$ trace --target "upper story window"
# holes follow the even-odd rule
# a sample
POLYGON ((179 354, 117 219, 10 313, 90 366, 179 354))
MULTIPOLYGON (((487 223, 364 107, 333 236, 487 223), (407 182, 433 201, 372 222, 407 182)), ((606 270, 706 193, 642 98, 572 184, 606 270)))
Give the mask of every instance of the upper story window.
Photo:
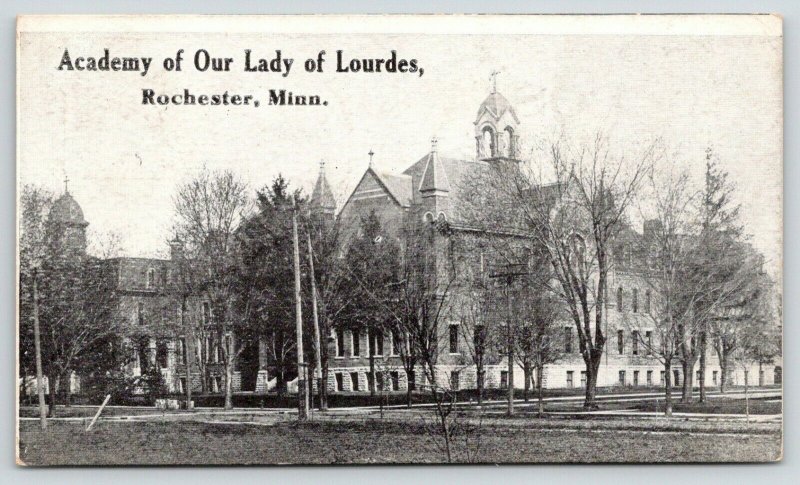
POLYGON ((335 334, 336 338, 336 357, 344 357, 344 329, 337 329, 335 334))
POLYGON ((617 335, 617 346, 618 354, 622 355, 624 352, 624 331, 622 330, 618 330, 617 335))
POLYGON ((211 320, 211 311, 209 302, 203 302, 202 305, 202 323, 205 325, 209 324, 211 320))
POLYGON ((138 302, 136 316, 137 314, 137 323, 141 326, 145 325, 144 308, 144 303, 142 302, 138 302))
POLYGON ((572 353, 572 344, 573 340, 572 333, 572 327, 566 326, 568 327, 564 327, 564 349, 565 353, 572 353))
POLYGON ((146 273, 146 288, 149 289, 154 288, 155 284, 155 269, 153 268, 149 268, 146 273))
POLYGON ((645 312, 648 313, 651 311, 651 294, 650 290, 646 290, 645 294, 644 309, 645 312))
POLYGON ((449 352, 452 354, 459 352, 458 347, 458 325, 450 325, 449 330, 449 352))
POLYGON ((633 289, 632 292, 632 312, 637 313, 639 308, 638 299, 638 289, 633 289))
POLYGON ((623 312, 623 289, 624 288, 620 287, 617 289, 616 302, 617 310, 621 312, 622 310, 623 312))

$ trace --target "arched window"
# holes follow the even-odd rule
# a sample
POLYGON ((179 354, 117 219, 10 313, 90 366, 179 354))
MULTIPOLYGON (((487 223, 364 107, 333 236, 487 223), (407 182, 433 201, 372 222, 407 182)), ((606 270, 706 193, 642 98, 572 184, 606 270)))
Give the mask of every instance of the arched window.
POLYGON ((504 129, 503 135, 504 139, 503 147, 505 152, 504 155, 510 158, 514 158, 516 154, 514 143, 514 131, 512 127, 508 126, 504 129))
POLYGON ((648 288, 645 293, 645 300, 644 311, 648 314, 651 310, 651 292, 648 288))
POLYGON ((493 157, 497 156, 496 151, 495 139, 495 135, 493 129, 489 126, 485 126, 482 131, 481 154, 482 157, 493 157))
POLYGON ((623 288, 619 287, 617 290, 616 302, 618 311, 623 311, 623 288))
POLYGON ((632 292, 632 311, 637 314, 639 308, 638 303, 638 289, 633 289, 632 292))
POLYGON ((150 267, 147 271, 146 278, 146 288, 150 289, 154 287, 155 283, 155 269, 151 268, 150 267))

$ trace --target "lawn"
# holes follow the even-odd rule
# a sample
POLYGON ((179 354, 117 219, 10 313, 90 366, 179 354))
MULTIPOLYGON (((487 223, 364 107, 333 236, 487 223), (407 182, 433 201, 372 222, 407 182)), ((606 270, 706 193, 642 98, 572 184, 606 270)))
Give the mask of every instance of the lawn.
MULTIPOLYGON (((51 422, 48 430, 42 432, 34 420, 20 423, 20 460, 30 465, 221 464, 307 464, 384 463, 442 463, 445 459, 439 438, 419 421, 409 420, 403 422, 363 420, 356 421, 314 422, 299 425, 290 421, 262 426, 244 423, 162 422, 99 422, 91 432, 86 432, 79 422, 51 422)), ((547 462, 704 462, 773 461, 780 457, 781 437, 779 430, 764 433, 688 431, 650 431, 642 429, 617 429, 591 426, 556 428, 537 425, 535 419, 524 425, 513 425, 495 422, 484 423, 479 432, 466 436, 454 437, 454 452, 457 461, 524 463, 547 462)))

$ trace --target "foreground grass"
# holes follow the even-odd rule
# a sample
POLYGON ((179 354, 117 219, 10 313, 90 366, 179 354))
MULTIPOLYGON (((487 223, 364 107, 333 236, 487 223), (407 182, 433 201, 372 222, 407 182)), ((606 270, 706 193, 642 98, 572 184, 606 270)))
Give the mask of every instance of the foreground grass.
MULTIPOLYGON (((19 456, 22 462, 31 465, 82 465, 241 464, 427 463, 445 462, 440 440, 421 423, 381 421, 281 423, 264 426, 241 423, 218 424, 195 422, 101 422, 89 433, 77 422, 52 422, 46 431, 39 430, 36 422, 20 422, 19 456)), ((706 462, 772 461, 780 458, 781 432, 754 434, 747 433, 663 432, 599 428, 550 428, 533 424, 529 426, 507 426, 500 423, 484 423, 480 432, 454 438, 455 461, 473 461, 489 463, 586 462, 706 462)))

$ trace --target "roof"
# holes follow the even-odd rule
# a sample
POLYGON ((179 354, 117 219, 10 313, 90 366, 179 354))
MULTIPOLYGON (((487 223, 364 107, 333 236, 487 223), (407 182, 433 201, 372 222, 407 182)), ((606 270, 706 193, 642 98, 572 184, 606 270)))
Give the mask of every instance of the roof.
POLYGON ((510 102, 502 95, 500 93, 494 92, 487 97, 480 106, 476 118, 476 123, 480 119, 484 112, 487 112, 496 120, 500 119, 504 113, 509 112, 518 124, 519 120, 510 102))
POLYGON ((421 192, 437 191, 440 192, 450 192, 450 187, 449 180, 436 150, 432 150, 428 156, 420 185, 418 189, 421 192))
POLYGON ((336 201, 326 177, 324 171, 320 169, 320 173, 312 193, 311 200, 312 205, 326 209, 336 209, 336 201))
POLYGON ((50 211, 49 220, 53 222, 84 225, 88 224, 84 218, 83 212, 80 206, 71 195, 69 192, 66 192, 55 201, 50 211))
POLYGON ((412 193, 412 179, 410 176, 401 174, 400 175, 394 174, 377 172, 373 169, 370 169, 378 179, 385 187, 392 197, 396 199, 401 206, 406 207, 410 206, 413 198, 412 193))

